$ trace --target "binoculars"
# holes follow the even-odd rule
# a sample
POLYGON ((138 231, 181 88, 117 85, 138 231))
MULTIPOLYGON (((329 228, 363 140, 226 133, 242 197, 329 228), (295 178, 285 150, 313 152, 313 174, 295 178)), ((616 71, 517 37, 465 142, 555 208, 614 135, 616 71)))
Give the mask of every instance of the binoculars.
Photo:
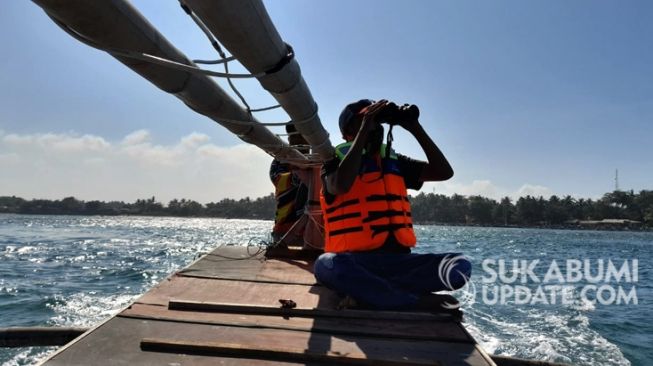
POLYGON ((416 105, 412 105, 406 104, 399 106, 393 102, 390 102, 380 110, 377 117, 380 122, 385 123, 392 126, 393 125, 401 124, 401 122, 407 121, 414 120, 418 119, 419 115, 419 109, 416 105))

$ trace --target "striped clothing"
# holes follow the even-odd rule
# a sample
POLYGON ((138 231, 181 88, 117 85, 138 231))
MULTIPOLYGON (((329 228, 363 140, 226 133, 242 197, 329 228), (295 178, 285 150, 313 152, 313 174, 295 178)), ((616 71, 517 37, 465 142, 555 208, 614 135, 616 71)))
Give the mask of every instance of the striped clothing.
POLYGON ((297 175, 292 173, 288 165, 282 163, 275 159, 271 163, 269 175, 271 180, 275 187, 275 198, 277 202, 275 216, 275 224, 273 229, 273 233, 280 234, 285 234, 302 215, 305 207, 308 196, 308 188, 302 183, 297 175))

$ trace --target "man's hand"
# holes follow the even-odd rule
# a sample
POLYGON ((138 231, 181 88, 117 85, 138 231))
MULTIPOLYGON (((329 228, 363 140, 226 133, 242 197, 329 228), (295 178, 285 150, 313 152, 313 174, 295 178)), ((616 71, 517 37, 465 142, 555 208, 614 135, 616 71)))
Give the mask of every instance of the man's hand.
POLYGON ((388 103, 388 100, 380 100, 362 110, 363 117, 359 134, 362 132, 367 133, 373 129, 376 124, 380 123, 377 118, 379 114, 388 103))
POLYGON ((328 192, 335 195, 343 194, 349 191, 357 176, 360 168, 362 157, 362 153, 369 135, 379 123, 377 119, 379 112, 387 105, 387 100, 381 100, 362 110, 363 118, 359 128, 348 152, 339 164, 337 170, 326 177, 326 187, 328 192))

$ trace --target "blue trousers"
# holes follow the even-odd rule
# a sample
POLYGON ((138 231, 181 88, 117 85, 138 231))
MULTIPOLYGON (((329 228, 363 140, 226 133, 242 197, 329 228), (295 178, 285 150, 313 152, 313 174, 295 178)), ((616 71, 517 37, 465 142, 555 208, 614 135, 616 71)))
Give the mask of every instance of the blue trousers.
POLYGON ((458 289, 464 286, 471 273, 471 263, 459 253, 418 254, 348 252, 344 253, 324 253, 315 262, 314 273, 318 282, 342 295, 348 295, 358 302, 380 309, 397 309, 408 308, 416 303, 421 296, 437 291, 458 289))

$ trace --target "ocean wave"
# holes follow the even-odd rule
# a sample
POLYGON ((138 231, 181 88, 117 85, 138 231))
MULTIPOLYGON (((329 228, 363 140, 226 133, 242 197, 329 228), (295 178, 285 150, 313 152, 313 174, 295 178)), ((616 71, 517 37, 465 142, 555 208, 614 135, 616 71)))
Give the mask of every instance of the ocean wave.
POLYGON ((627 366, 631 364, 618 347, 591 328, 589 317, 583 312, 569 308, 533 309, 521 309, 508 306, 491 307, 480 304, 474 304, 471 309, 466 309, 467 329, 487 351, 494 354, 544 361, 568 363, 576 365, 618 365, 627 366))
POLYGON ((63 326, 90 327, 95 325, 118 313, 122 309, 129 305, 139 294, 117 294, 108 296, 99 294, 92 292, 86 293, 79 293, 67 296, 57 295, 48 306, 54 313, 49 322, 52 326, 63 326))
POLYGON ((6 349, 0 349, 0 360, 5 359, 1 366, 24 366, 37 364, 44 359, 56 349, 56 347, 27 347, 29 348, 13 349, 10 350, 6 349))
MULTIPOLYGON (((7 314, 24 314, 25 325, 44 324, 56 326, 93 326, 118 312, 142 293, 194 259, 220 245, 258 243, 268 239, 271 221, 137 217, 108 217, 24 216, 16 215, 0 231, 0 305, 7 314)), ((510 304, 503 306, 489 306, 478 301, 465 310, 466 328, 488 352, 503 355, 584 365, 631 365, 624 352, 645 352, 650 336, 634 334, 631 338, 618 338, 619 331, 633 333, 652 321, 650 305, 640 304, 636 313, 632 308, 597 309, 595 304, 581 302, 568 306, 527 307, 510 304), (600 321, 608 325, 597 327, 596 313, 606 314, 600 321), (614 338, 621 339, 618 347, 614 338)), ((481 273, 479 262, 485 258, 498 258, 509 255, 520 258, 539 258, 543 252, 561 255, 609 257, 614 247, 613 235, 617 235, 622 247, 631 243, 635 247, 651 242, 651 236, 605 233, 554 232, 542 230, 499 229, 430 226, 416 226, 420 241, 419 252, 464 252, 476 266, 474 270, 481 273), (597 247, 594 242, 606 244, 597 247)), ((53 349, 0 350, 0 361, 8 365, 33 364, 53 349)), ((651 262, 649 250, 639 252, 641 266, 651 262)), ((0 316, 0 326, 8 324, 7 319, 0 316)), ((640 275, 644 279, 646 268, 642 268, 640 275)))

